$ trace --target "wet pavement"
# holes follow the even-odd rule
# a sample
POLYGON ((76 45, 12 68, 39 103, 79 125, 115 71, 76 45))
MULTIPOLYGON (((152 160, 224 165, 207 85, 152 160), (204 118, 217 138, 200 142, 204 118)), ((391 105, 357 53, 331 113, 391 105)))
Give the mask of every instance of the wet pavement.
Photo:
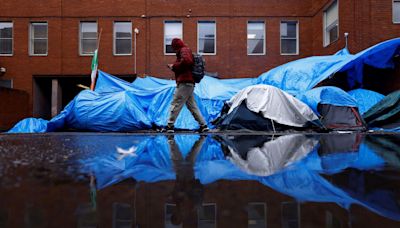
POLYGON ((107 134, 85 133, 52 133, 48 134, 0 134, 0 227, 379 227, 400 227, 400 134, 280 134, 274 135, 249 133, 245 134, 226 133, 200 135, 187 133, 171 134, 107 134))

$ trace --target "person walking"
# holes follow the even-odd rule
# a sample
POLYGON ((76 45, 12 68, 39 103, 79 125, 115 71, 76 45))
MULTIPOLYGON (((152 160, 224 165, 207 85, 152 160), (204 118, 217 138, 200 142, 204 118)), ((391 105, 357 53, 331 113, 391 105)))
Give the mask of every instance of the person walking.
POLYGON ((209 129, 198 107, 193 95, 195 83, 193 78, 192 69, 194 62, 193 56, 192 52, 190 48, 186 46, 182 40, 178 38, 174 38, 172 41, 172 47, 176 54, 176 61, 172 64, 168 64, 168 68, 172 70, 175 74, 176 85, 177 84, 172 103, 171 104, 169 112, 169 116, 166 131, 170 133, 174 132, 174 125, 177 118, 185 103, 192 114, 200 126, 198 131, 201 133, 209 131, 209 129))

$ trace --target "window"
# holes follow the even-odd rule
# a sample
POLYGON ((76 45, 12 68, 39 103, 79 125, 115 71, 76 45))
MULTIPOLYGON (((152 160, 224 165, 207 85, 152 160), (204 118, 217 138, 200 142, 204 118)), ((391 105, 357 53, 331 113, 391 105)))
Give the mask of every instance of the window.
POLYGON ((251 228, 265 228, 266 226, 266 204, 264 203, 249 203, 247 208, 248 216, 248 227, 251 228))
POLYGON ((114 55, 131 55, 132 53, 132 23, 130 22, 115 22, 114 25, 114 55))
POLYGON ((296 21, 282 21, 280 25, 281 46, 281 54, 284 55, 295 55, 299 54, 298 41, 298 22, 296 21))
POLYGON ((165 204, 165 209, 164 214, 165 212, 164 221, 164 227, 167 228, 180 228, 182 227, 181 223, 180 225, 174 225, 173 222, 175 223, 179 223, 178 219, 177 219, 176 215, 173 214, 176 213, 177 213, 176 205, 174 204, 165 204))
POLYGON ((0 55, 12 55, 13 53, 13 23, 11 22, 0 22, 0 55))
POLYGON ((396 23, 400 23, 400 0, 394 0, 393 3, 393 22, 396 23))
POLYGON ((262 21, 249 21, 247 25, 247 51, 248 55, 264 55, 265 53, 265 23, 262 21))
POLYGON ((132 227, 133 223, 133 212, 132 208, 130 204, 120 203, 114 203, 113 206, 113 228, 117 228, 132 227))
POLYGON ((171 43, 174 38, 178 38, 182 39, 183 38, 182 27, 182 22, 180 21, 165 21, 164 24, 164 53, 167 54, 175 54, 175 52, 172 48, 171 43))
POLYGON ((339 35, 339 31, 338 26, 339 26, 338 17, 338 1, 334 1, 329 7, 328 9, 324 11, 324 33, 323 31, 324 37, 324 46, 327 46, 338 39, 339 35))
POLYGON ((48 53, 48 26, 47 22, 35 22, 30 24, 30 45, 29 47, 30 51, 30 55, 47 55, 48 53))
POLYGON ((216 54, 216 25, 215 21, 199 21, 198 24, 198 53, 203 54, 207 54, 211 55, 216 54))
POLYGON ((98 39, 97 30, 97 22, 81 22, 80 27, 80 55, 92 55, 96 49, 97 47, 97 37, 98 39))
POLYGON ((285 228, 295 228, 300 226, 300 207, 298 203, 296 202, 283 202, 281 203, 282 221, 282 227, 285 228))
POLYGON ((208 204, 204 204, 199 208, 198 215, 198 225, 197 227, 211 228, 215 228, 216 226, 216 204, 214 203, 206 203, 208 204))

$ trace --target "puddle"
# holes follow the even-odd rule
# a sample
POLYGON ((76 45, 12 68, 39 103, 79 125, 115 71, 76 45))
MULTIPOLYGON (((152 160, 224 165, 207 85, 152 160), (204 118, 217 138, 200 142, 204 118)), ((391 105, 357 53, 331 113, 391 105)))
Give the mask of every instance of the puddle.
POLYGON ((396 227, 400 226, 400 135, 392 134, 379 135, 361 134, 290 134, 286 135, 212 134, 203 136, 186 134, 164 135, 65 133, 35 135, 0 135, 0 227, 53 227, 62 224, 66 227, 258 227, 371 227, 375 226, 396 227))

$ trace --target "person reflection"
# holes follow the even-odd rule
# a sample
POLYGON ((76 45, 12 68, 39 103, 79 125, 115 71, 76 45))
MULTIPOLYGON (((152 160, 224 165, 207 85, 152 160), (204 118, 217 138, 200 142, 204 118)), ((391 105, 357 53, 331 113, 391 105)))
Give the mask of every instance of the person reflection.
POLYGON ((174 189, 170 196, 175 205, 171 217, 171 223, 174 225, 178 225, 182 224, 184 220, 188 218, 198 211, 196 210, 201 206, 203 194, 203 187, 199 181, 200 180, 195 179, 194 166, 197 157, 204 143, 206 136, 201 136, 195 143, 186 157, 184 158, 175 140, 173 135, 168 136, 168 144, 169 144, 174 171, 176 172, 176 179, 174 189))

